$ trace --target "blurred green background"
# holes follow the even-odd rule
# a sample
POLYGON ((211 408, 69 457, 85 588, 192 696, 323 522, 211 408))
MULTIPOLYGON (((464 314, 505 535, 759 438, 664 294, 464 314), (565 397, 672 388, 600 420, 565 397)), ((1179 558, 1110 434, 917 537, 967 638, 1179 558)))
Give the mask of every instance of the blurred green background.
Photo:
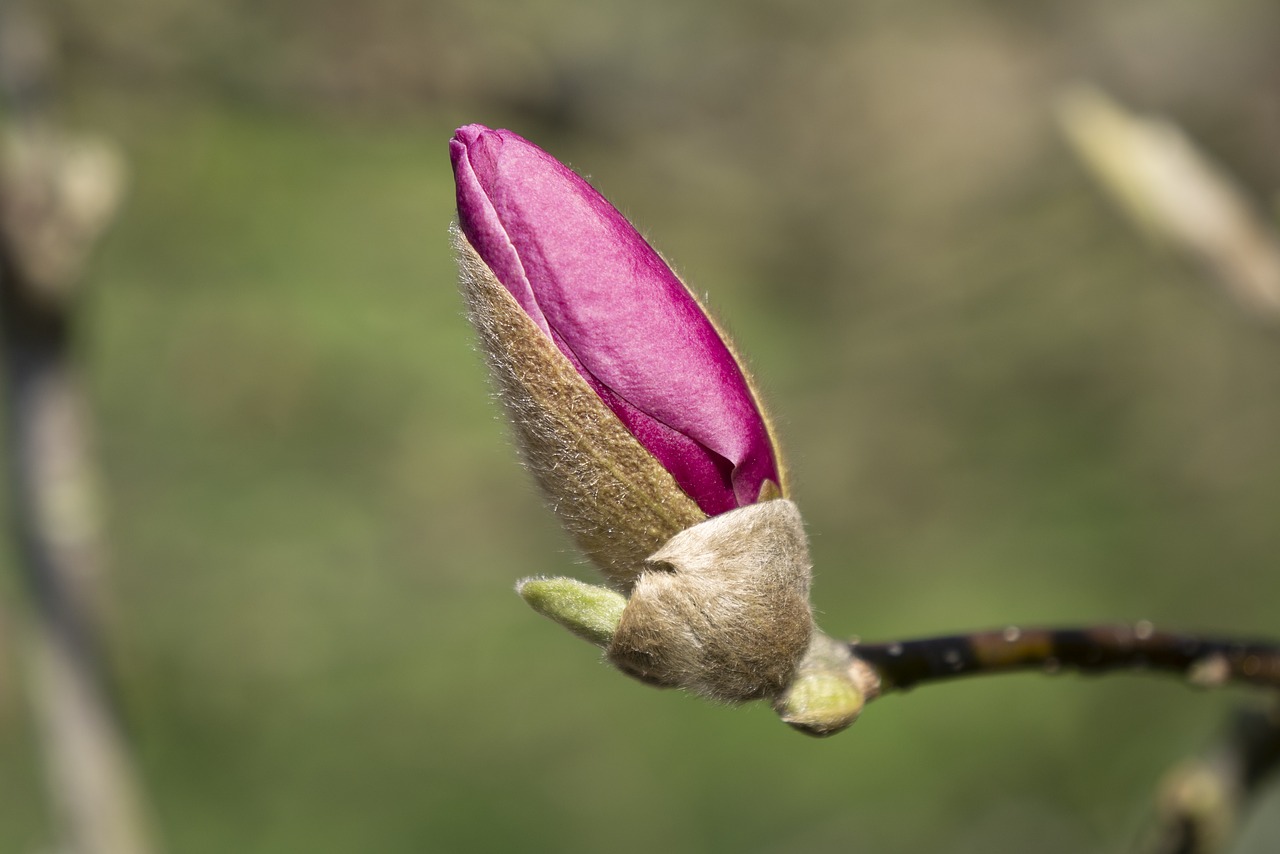
MULTIPOLYGON (((58 37, 62 123, 116 139, 128 158, 132 184, 123 212, 91 266, 83 355, 94 402, 110 538, 113 654, 130 737, 168 849, 177 852, 1080 852, 1124 849, 1141 825, 1160 774, 1207 743, 1242 693, 1207 693, 1152 678, 1008 677, 933 687, 874 703, 850 732, 823 742, 792 733, 762 706, 731 710, 637 684, 600 665, 594 650, 531 612, 511 591, 519 576, 570 573, 591 579, 518 467, 462 314, 446 232, 455 204, 445 144, 459 123, 513 128, 590 177, 708 299, 753 365, 779 423, 816 559, 815 605, 828 632, 882 639, 1003 625, 1147 618, 1164 627, 1280 634, 1280 335, 1241 313, 1190 269, 1145 243, 1094 188, 1054 130, 1052 99, 1071 80, 1092 79, 1133 105, 1173 116, 1274 212, 1280 169, 1280 6, 1269 0, 1175 0, 933 3, 650 0, 247 2, 54 0, 43 7, 58 37)), ((6 571, 0 651, 0 851, 40 851, 51 835, 17 653, 21 590, 6 571)))

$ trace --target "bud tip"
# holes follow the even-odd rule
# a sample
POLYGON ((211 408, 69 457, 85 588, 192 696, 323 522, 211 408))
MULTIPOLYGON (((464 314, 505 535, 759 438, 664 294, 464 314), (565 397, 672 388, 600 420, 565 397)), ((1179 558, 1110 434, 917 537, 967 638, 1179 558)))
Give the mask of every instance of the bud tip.
POLYGON ((516 584, 516 591, 534 610, 558 623, 576 635, 600 647, 607 647, 612 640, 627 602, 622 595, 611 589, 563 577, 535 577, 523 579, 516 584))

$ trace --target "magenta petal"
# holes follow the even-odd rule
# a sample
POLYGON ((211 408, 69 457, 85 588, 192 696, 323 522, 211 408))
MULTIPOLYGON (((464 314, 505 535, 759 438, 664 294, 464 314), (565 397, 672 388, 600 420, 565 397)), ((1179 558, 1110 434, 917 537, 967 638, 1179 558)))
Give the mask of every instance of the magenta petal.
POLYGON ((779 482, 779 472, 768 429, 735 358, 692 295, 626 219, 584 180, 534 145, 511 132, 470 125, 459 129, 450 145, 456 181, 460 225, 469 242, 542 331, 546 332, 616 415, 709 516, 755 502, 765 481, 779 482))

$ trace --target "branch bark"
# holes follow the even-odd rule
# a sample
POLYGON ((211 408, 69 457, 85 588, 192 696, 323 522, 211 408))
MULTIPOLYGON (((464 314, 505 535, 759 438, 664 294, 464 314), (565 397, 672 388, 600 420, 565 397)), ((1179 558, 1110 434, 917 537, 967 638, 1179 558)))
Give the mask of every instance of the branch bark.
POLYGON ((886 643, 850 643, 853 658, 872 668, 880 680, 880 693, 911 688, 920 684, 968 676, 1008 672, 1076 670, 1090 674, 1115 670, 1173 672, 1199 687, 1215 687, 1233 682, 1280 688, 1280 642, 1157 631, 1149 622, 1141 622, 1073 628, 1020 628, 1012 626, 997 630, 886 643))

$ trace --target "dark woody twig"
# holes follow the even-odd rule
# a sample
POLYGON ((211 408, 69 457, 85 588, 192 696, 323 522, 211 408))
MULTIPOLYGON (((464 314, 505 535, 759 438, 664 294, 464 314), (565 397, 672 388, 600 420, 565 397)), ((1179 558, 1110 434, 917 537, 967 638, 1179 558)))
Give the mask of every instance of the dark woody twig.
MULTIPOLYGON (((887 643, 850 642, 854 672, 862 671, 862 683, 871 687, 867 699, 920 685, 962 677, 1033 671, 1096 674, 1118 671, 1173 674, 1198 687, 1217 687, 1232 683, 1280 689, 1280 643, 1270 640, 1217 637, 1158 631, 1147 621, 1074 628, 1005 629, 887 643)), ((1223 741, 1204 757, 1178 765, 1163 779, 1158 798, 1156 819, 1140 850, 1146 854, 1222 854, 1234 834, 1239 818, 1262 782, 1280 767, 1280 698, 1267 709, 1238 710, 1223 741)))
POLYGON ((1176 673, 1197 686, 1213 687, 1233 682, 1280 688, 1280 642, 1252 640, 1157 631, 1148 621, 1077 628, 1020 628, 1012 626, 998 630, 887 643, 851 642, 850 649, 856 659, 871 667, 879 679, 879 693, 908 689, 920 684, 968 676, 1009 672, 1074 670, 1089 674, 1118 670, 1176 673))

